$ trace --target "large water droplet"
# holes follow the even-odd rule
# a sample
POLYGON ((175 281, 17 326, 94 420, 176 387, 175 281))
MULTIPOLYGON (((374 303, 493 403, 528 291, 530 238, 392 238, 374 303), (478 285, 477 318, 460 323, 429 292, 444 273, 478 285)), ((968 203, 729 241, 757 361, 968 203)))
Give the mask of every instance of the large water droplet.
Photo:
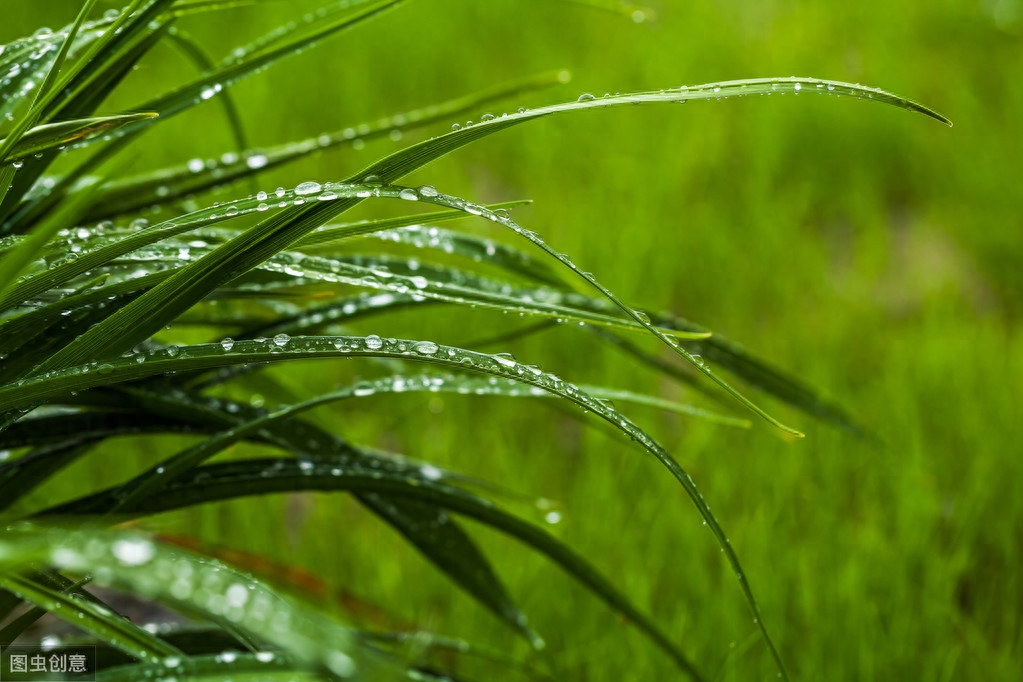
POLYGON ((432 355, 437 353, 439 347, 435 343, 427 341, 423 341, 415 344, 415 349, 418 353, 426 355, 432 355))
POLYGON ((492 356, 500 365, 509 368, 514 368, 517 363, 514 357, 508 353, 499 353, 492 356))
POLYGON ((235 583, 228 588, 225 594, 227 603, 231 606, 237 608, 244 606, 248 599, 249 595, 249 591, 243 584, 235 583))
POLYGON ((134 566, 143 564, 149 561, 155 555, 155 550, 152 542, 144 539, 123 539, 115 542, 112 547, 112 552, 116 558, 126 565, 134 566))
POLYGON ((305 196, 317 193, 323 188, 319 183, 308 181, 309 182, 304 182, 298 185, 295 190, 295 194, 301 196, 305 196))

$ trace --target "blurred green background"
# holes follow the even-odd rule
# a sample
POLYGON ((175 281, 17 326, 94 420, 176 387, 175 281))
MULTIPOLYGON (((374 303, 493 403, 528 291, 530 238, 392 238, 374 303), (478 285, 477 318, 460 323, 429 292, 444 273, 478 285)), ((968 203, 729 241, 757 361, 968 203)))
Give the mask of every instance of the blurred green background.
MULTIPOLYGON (((809 436, 787 443, 763 422, 741 433, 643 409, 627 410, 687 467, 732 539, 794 678, 840 680, 1004 680, 1020 678, 1023 538, 1023 337, 1023 141, 1023 4, 1018 0, 821 3, 735 0, 708 3, 650 2, 658 18, 638 25, 616 14, 549 0, 415 0, 235 87, 250 139, 266 146, 360 123, 538 72, 568 67, 573 83, 493 107, 495 112, 535 103, 744 77, 806 75, 870 84, 919 100, 955 120, 953 129, 904 111, 857 101, 805 96, 628 108, 540 120, 460 151, 407 179, 479 201, 533 198, 515 217, 633 304, 676 312, 746 345, 838 399, 887 443, 876 449, 752 393, 809 436)), ((769 679, 775 674, 735 580, 690 502, 662 469, 636 449, 538 402, 417 395, 320 410, 317 419, 353 439, 432 461, 555 503, 563 518, 551 531, 592 560, 672 634, 709 674, 721 680, 769 679)), ((319 573, 335 588, 386 611, 391 619, 525 655, 527 649, 386 528, 345 498, 313 495, 233 504, 152 520, 151 529, 195 532, 212 545, 243 549, 319 573)), ((548 563, 487 531, 475 533, 535 626, 548 639, 551 668, 564 680, 666 679, 676 674, 666 658, 548 563)), ((583 330, 560 328, 503 349, 574 381, 636 389, 688 400, 682 389, 602 347, 583 330)), ((165 124, 134 150, 133 170, 231 150, 222 110, 210 103, 165 124)), ((181 21, 217 57, 322 2, 276 1, 181 21)), ((451 316, 434 308, 390 320, 371 320, 360 330, 461 344, 523 323, 483 311, 451 316)), ((260 187, 339 179, 423 133, 328 153, 259 178, 260 187)), ((134 73, 110 108, 128 107, 179 82, 193 71, 176 52, 161 46, 134 73)), ((125 439, 121 450, 98 453, 73 475, 100 481, 122 476, 185 441, 125 439)), ((6 0, 0 42, 73 19, 76 0, 6 0)), ((296 400, 369 368, 291 364, 271 374, 296 400)), ((510 499, 510 508, 543 524, 544 510, 510 499)))

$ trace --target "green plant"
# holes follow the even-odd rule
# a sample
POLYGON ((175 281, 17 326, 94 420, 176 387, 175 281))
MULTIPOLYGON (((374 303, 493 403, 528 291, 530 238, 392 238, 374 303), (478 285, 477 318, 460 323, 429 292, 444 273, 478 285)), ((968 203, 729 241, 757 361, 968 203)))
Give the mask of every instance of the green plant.
MULTIPOLYGON (((474 482, 434 466, 373 451, 299 418, 306 409, 374 394, 423 391, 554 399, 595 415, 659 460, 679 482, 719 541, 783 675, 745 575, 720 526, 687 474, 668 452, 616 407, 637 401, 734 426, 749 426, 743 419, 603 387, 580 387, 511 357, 437 343, 348 334, 349 324, 372 333, 370 316, 431 304, 514 312, 543 320, 529 334, 563 322, 579 323, 613 347, 714 395, 725 394, 785 433, 798 436, 728 384, 719 368, 853 434, 863 432, 839 407, 721 337, 674 316, 636 310, 510 216, 516 202, 484 207, 426 185, 416 188, 396 184, 410 172, 479 138, 537 118, 611 106, 788 93, 815 93, 875 100, 945 119, 924 107, 876 89, 810 78, 758 79, 597 98, 586 93, 573 102, 493 116, 409 146, 340 182, 309 182, 189 211, 191 196, 264 175, 277 166, 323 149, 444 121, 517 93, 567 81, 560 71, 272 149, 250 149, 228 92, 231 83, 401 4, 400 0, 337 2, 214 63, 174 24, 184 14, 212 11, 245 2, 137 0, 122 11, 88 22, 94 2, 86 2, 72 27, 10 43, 0 55, 0 113, 13 115, 0 148, 0 218, 4 235, 0 265, 0 410, 3 414, 0 447, 19 453, 0 467, 0 507, 12 525, 1 539, 0 614, 10 615, 26 601, 36 607, 7 622, 2 641, 7 644, 46 610, 75 624, 110 650, 106 679, 192 674, 214 678, 245 673, 291 678, 386 674, 410 665, 421 678, 436 674, 415 662, 420 652, 374 634, 352 631, 332 615, 299 600, 282 601, 259 580, 132 533, 101 528, 162 511, 243 496, 307 490, 350 491, 468 593, 536 647, 543 646, 480 549, 450 513, 477 520, 540 551, 636 625, 693 679, 701 675, 681 649, 592 566, 545 531, 501 510, 474 482), (197 443, 116 486, 41 509, 25 504, 25 495, 117 435, 183 433, 201 436, 197 443), (124 176, 116 172, 117 157, 133 140, 175 114, 213 98, 223 102, 239 146, 216 163, 194 162, 156 172, 124 176), (254 372, 288 360, 357 358, 382 375, 268 411, 240 399, 254 372), (124 113, 97 115, 106 98, 154 45, 166 39, 184 49, 205 71, 199 78, 124 113), (163 602, 210 624, 211 630, 154 635, 115 616, 85 588, 93 579, 163 602), (484 219, 540 249, 543 260, 510 245, 435 225, 468 216, 484 219), (339 216, 361 203, 435 207, 430 213, 339 223, 339 216), (209 461, 239 441, 281 450, 286 456, 209 461), (627 332, 652 336, 685 364, 668 364, 626 339, 627 332), (422 257, 362 249, 371 236, 421 250, 422 257), (205 657, 210 642, 250 653, 205 657), (481 264, 470 271, 452 264, 446 254, 481 264)), ((432 637, 418 645, 444 648, 446 640, 432 637)), ((523 332, 502 330, 494 346, 523 332)))

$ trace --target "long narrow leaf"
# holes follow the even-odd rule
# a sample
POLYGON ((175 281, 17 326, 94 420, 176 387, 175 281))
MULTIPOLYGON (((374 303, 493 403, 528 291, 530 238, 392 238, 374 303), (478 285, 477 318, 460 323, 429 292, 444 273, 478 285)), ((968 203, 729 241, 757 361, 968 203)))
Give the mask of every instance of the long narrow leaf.
POLYGON ((21 382, 9 388, 0 388, 0 410, 13 410, 100 385, 129 381, 172 371, 187 371, 266 361, 367 356, 413 359, 516 380, 556 394, 599 417, 633 439, 665 466, 686 492, 709 527, 735 573, 764 638, 780 666, 781 661, 768 634, 745 573, 723 530, 698 491, 693 481, 672 456, 651 437, 615 409, 555 376, 501 355, 488 355, 427 342, 373 339, 357 337, 307 337, 299 339, 280 339, 264 341, 240 341, 229 347, 210 344, 165 350, 130 359, 114 359, 108 362, 50 372, 38 378, 21 382))
MULTIPOLYGON (((381 494, 435 505, 481 522, 515 538, 546 556, 613 608, 622 613, 669 655, 680 668, 697 681, 701 676, 681 651, 655 624, 624 597, 587 561, 544 530, 514 517, 487 501, 437 480, 430 473, 417 468, 394 466, 389 468, 353 467, 344 459, 334 461, 324 460, 311 467, 294 459, 256 459, 209 465, 200 468, 191 478, 172 485, 162 495, 139 500, 133 509, 122 509, 122 515, 133 517, 245 496, 305 490, 344 491, 381 494)), ((70 514, 103 514, 116 503, 116 490, 109 490, 48 510, 47 514, 66 516, 70 514)))

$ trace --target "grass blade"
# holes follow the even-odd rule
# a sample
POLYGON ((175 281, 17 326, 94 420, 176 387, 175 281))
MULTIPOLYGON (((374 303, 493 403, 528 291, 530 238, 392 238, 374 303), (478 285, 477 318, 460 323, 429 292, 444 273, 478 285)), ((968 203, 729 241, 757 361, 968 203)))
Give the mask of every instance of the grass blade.
MULTIPOLYGON (((198 262, 185 267, 178 273, 82 336, 44 366, 46 370, 74 364, 103 347, 122 350, 147 337, 222 283, 245 272, 359 202, 359 197, 304 206, 270 218, 198 262)), ((573 111, 611 106, 697 99, 719 99, 757 93, 806 91, 869 99, 921 112, 943 122, 948 120, 921 105, 882 91, 855 85, 812 79, 755 79, 744 81, 731 81, 660 93, 643 93, 596 99, 589 95, 576 102, 550 106, 494 118, 409 147, 372 165, 360 176, 383 184, 389 183, 437 158, 488 135, 536 118, 573 111)), ((561 254, 548 247, 538 236, 519 227, 508 219, 491 214, 484 217, 505 225, 525 237, 562 263, 741 403, 776 427, 798 437, 801 433, 784 425, 742 395, 668 336, 652 327, 642 314, 625 305, 611 292, 561 254)), ((454 198, 433 196, 429 201, 455 209, 454 198)))
MULTIPOLYGON (((202 466, 192 477, 172 485, 161 495, 139 500, 134 508, 122 510, 122 514, 132 517, 244 496, 304 490, 345 491, 382 494, 435 505, 488 525, 519 540, 549 558, 613 608, 623 614, 674 660, 677 665, 694 679, 702 678, 684 655, 658 627, 623 596, 589 563, 543 529, 527 523, 501 510, 490 502, 427 476, 417 467, 358 468, 343 460, 332 461, 322 460, 311 469, 294 459, 255 459, 202 466)), ((111 508, 116 499, 113 489, 51 509, 45 513, 60 516, 72 514, 100 514, 111 508)))
MULTIPOLYGON (((141 660, 160 659, 181 654, 178 650, 105 608, 47 587, 20 575, 3 571, 0 575, 0 587, 19 594, 28 601, 56 616, 115 646, 126 653, 141 660)), ((0 540, 0 546, 8 544, 9 540, 0 540)))
POLYGON ((331 133, 324 133, 301 141, 265 148, 258 148, 222 154, 219 161, 194 159, 183 165, 134 176, 124 181, 109 183, 104 190, 104 202, 89 219, 100 220, 131 212, 147 206, 164 204, 178 198, 235 182, 329 149, 358 141, 362 142, 389 136, 392 132, 414 130, 512 96, 548 87, 563 82, 562 72, 552 72, 522 79, 456 98, 369 122, 352 125, 331 133))
MULTIPOLYGON (((355 668, 368 675, 380 674, 387 668, 364 647, 359 647, 349 630, 311 607, 284 600, 260 582, 250 576, 182 550, 167 548, 140 534, 89 529, 85 531, 63 531, 53 528, 29 528, 8 532, 0 541, 3 553, 9 557, 24 554, 23 545, 38 553, 38 537, 46 537, 48 562, 64 570, 95 575, 97 584, 113 586, 163 602, 187 613, 200 614, 215 621, 225 619, 246 634, 260 640, 271 640, 308 668, 347 677, 355 668)), ((86 614, 88 622, 75 618, 76 626, 91 625, 93 634, 142 660, 165 659, 180 656, 180 651, 119 617, 112 617, 85 602, 77 603, 34 585, 16 575, 0 573, 0 585, 18 587, 31 601, 38 601, 52 609, 59 597, 64 613, 57 609, 56 615, 86 614)))
POLYGON ((359 337, 306 337, 285 340, 282 347, 279 341, 240 341, 228 348, 215 344, 198 345, 182 349, 165 350, 146 354, 139 363, 137 358, 121 359, 58 371, 0 390, 0 410, 12 410, 97 386, 134 380, 172 371, 188 371, 267 361, 339 357, 387 357, 428 362, 520 381, 558 395, 600 418, 631 438, 664 465, 683 488, 709 527, 735 573, 760 630, 780 669, 781 661, 768 634, 745 573, 723 530, 686 472, 657 442, 626 417, 603 402, 555 376, 501 355, 490 355, 424 342, 401 340, 376 340, 359 337))
POLYGON ((65 145, 84 142, 110 133, 119 128, 137 122, 154 118, 158 115, 154 113, 137 113, 64 121, 37 126, 26 132, 11 149, 8 154, 6 162, 15 162, 45 151, 56 149, 65 145))

